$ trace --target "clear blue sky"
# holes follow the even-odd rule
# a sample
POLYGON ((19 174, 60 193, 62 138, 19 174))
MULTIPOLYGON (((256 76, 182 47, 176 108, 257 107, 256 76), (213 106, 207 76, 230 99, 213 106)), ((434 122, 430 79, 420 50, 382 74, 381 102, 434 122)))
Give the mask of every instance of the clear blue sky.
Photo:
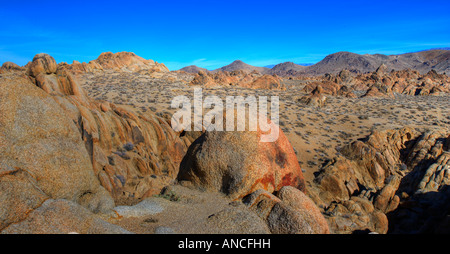
POLYGON ((371 53, 395 54, 439 47, 450 47, 450 1, 414 1, 383 1, 288 1, 284 0, 266 1, 134 1, 74 1, 70 3, 59 1, 10 1, 0 0, 0 63, 11 61, 23 66, 37 53, 45 52, 53 56, 57 62, 88 61, 96 59, 101 52, 131 51, 147 59, 165 63, 172 71, 191 64, 210 69, 215 69, 238 59, 253 65, 262 66, 288 61, 299 63, 314 63, 331 53, 346 51, 363 54, 371 53))

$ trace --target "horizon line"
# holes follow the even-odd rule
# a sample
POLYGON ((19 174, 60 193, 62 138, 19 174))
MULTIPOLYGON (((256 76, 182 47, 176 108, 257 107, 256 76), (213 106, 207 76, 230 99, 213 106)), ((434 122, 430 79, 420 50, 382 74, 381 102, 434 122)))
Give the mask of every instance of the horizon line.
MULTIPOLYGON (((320 62, 328 56, 339 53, 345 52, 360 55, 384 55, 391 56, 423 52, 437 50, 450 50, 450 47, 438 47, 436 48, 432 48, 414 51, 393 54, 377 53, 357 53, 345 50, 327 54, 320 60, 316 62, 310 62, 298 63, 294 60, 287 60, 279 62, 275 64, 255 65, 249 64, 239 59, 236 59, 231 62, 220 67, 214 69, 210 69, 194 64, 188 64, 178 69, 174 70, 168 70, 171 71, 177 71, 182 69, 186 67, 194 66, 205 69, 209 71, 213 71, 229 65, 237 61, 241 61, 245 64, 250 65, 256 67, 272 69, 276 65, 284 63, 291 62, 295 64, 307 67, 316 64, 320 62), (271 66, 273 67, 266 67, 271 66)), ((97 58, 91 60, 86 62, 81 62, 77 60, 73 60, 71 64, 75 61, 82 63, 88 63, 92 61, 97 60, 100 55, 104 53, 110 52, 114 54, 125 52, 133 53, 137 56, 141 56, 131 51, 119 51, 115 52, 109 51, 104 51, 97 56, 97 58)), ((152 60, 158 63, 161 63, 167 66, 164 62, 157 61, 151 58, 147 59, 143 57, 146 60, 152 60)), ((17 65, 24 67, 33 60, 32 59, 23 65, 17 65)), ((15 63, 12 61, 6 61, 4 62, 0 62, 0 66, 7 62, 15 63)), ((56 63, 58 64, 65 63, 70 64, 66 61, 61 61, 56 63)), ((39 52, 41 53, 36 53, 33 57, 38 54, 44 53, 51 56, 51 54, 43 52, 39 52)), ((221 61, 215 59, 209 61, 221 61)))

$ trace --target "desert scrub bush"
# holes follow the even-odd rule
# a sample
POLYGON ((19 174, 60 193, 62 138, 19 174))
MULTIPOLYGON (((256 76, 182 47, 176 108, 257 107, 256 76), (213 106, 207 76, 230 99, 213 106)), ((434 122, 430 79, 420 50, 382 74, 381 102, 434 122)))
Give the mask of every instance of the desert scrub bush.
POLYGON ((307 162, 308 166, 313 167, 318 165, 318 163, 314 161, 309 161, 307 162))
POLYGON ((153 218, 152 217, 145 219, 144 222, 147 223, 157 223, 159 220, 157 218, 153 218))
POLYGON ((181 200, 181 198, 172 191, 170 190, 164 190, 159 194, 154 196, 157 197, 169 200, 170 201, 177 202, 181 200))
POLYGON ((127 143, 123 145, 123 147, 126 151, 130 151, 134 149, 134 147, 135 147, 133 143, 129 142, 127 142, 127 143))
POLYGON ((358 119, 362 120, 366 120, 369 119, 369 116, 365 115, 362 115, 358 116, 358 119))

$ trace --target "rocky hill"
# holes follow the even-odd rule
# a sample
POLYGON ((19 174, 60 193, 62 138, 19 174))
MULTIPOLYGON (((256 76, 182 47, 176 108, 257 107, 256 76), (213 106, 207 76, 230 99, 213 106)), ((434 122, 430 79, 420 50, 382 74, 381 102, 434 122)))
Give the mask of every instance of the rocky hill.
POLYGON ((180 69, 179 71, 183 71, 189 73, 195 73, 193 74, 200 72, 198 71, 209 72, 209 70, 194 65, 190 65, 180 69))
POLYGON ((272 74, 275 74, 281 76, 295 76, 299 73, 305 71, 306 67, 306 66, 299 65, 292 62, 285 62, 276 65, 266 72, 272 74))
POLYGON ((349 52, 339 52, 327 56, 321 61, 314 65, 308 67, 304 70, 303 74, 314 75, 322 75, 326 73, 336 73, 344 69, 357 73, 363 73, 376 70, 375 69, 382 64, 377 57, 368 55, 361 55, 349 52))
POLYGON ((120 52, 116 53, 106 52, 100 55, 97 59, 93 60, 88 63, 82 63, 75 61, 70 65, 62 63, 69 70, 73 73, 80 73, 101 71, 108 70, 120 71, 135 72, 145 71, 146 72, 169 72, 168 68, 163 64, 158 63, 152 60, 147 60, 131 52, 120 52))
POLYGON ((260 73, 265 73, 269 71, 271 69, 264 67, 256 67, 245 63, 240 60, 236 60, 230 64, 215 70, 214 71, 214 72, 221 71, 227 71, 229 72, 241 70, 246 72, 249 73, 255 71, 259 72, 260 73))
POLYGON ((10 62, 4 62, 0 68, 0 70, 7 71, 11 71, 11 70, 15 71, 19 70, 23 70, 25 69, 24 67, 20 67, 20 66, 14 63, 10 62))
POLYGON ((266 89, 270 90, 274 89, 279 90, 285 90, 286 88, 281 78, 276 75, 261 74, 255 71, 248 73, 242 70, 237 71, 231 71, 233 72, 223 71, 212 72, 206 73, 201 71, 196 74, 193 79, 188 85, 194 86, 213 87, 236 87, 258 89, 266 89))

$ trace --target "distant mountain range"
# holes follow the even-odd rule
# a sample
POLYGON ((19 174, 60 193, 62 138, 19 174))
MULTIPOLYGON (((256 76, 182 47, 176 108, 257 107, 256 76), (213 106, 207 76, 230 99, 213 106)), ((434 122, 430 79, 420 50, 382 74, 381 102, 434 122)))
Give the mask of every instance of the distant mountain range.
POLYGON ((450 50, 450 47, 443 47, 441 48, 435 48, 423 50, 411 52, 408 53, 415 53, 427 51, 438 50, 450 50))
MULTIPOLYGON (((230 64, 214 70, 212 70, 212 72, 223 71, 229 71, 229 72, 237 70, 242 70, 248 72, 256 71, 260 73, 267 73, 270 69, 271 68, 263 67, 258 67, 250 65, 245 63, 240 60, 236 60, 230 64)), ((179 70, 184 71, 192 73, 196 73, 199 71, 204 71, 209 72, 206 69, 198 67, 194 65, 190 65, 179 70)))
MULTIPOLYGON (((328 73, 336 73, 346 69, 354 73, 365 73, 375 71, 380 65, 384 64, 390 70, 396 70, 411 69, 419 71, 421 73, 425 73, 433 69, 439 73, 450 73, 450 48, 441 48, 396 55, 368 54, 361 55, 349 52, 338 52, 327 56, 321 61, 315 64, 308 65, 302 64, 296 64, 292 62, 286 62, 271 66, 261 67, 252 66, 241 61, 237 60, 226 66, 219 68, 213 71, 229 71, 242 70, 248 72, 256 71, 266 74, 276 74, 281 76, 298 75, 322 75, 328 73)), ((196 66, 189 66, 182 69, 187 72, 195 73, 201 70, 205 71, 207 70, 196 66)))
POLYGON ((383 63, 390 70, 395 70, 412 69, 424 73, 433 69, 439 73, 445 72, 450 73, 450 50, 428 50, 419 52, 396 55, 368 54, 363 55, 347 52, 340 52, 329 55, 317 64, 310 66, 305 69, 304 73, 310 75, 322 75, 326 73, 337 73, 343 69, 347 69, 356 73, 365 73, 375 71, 383 63))

